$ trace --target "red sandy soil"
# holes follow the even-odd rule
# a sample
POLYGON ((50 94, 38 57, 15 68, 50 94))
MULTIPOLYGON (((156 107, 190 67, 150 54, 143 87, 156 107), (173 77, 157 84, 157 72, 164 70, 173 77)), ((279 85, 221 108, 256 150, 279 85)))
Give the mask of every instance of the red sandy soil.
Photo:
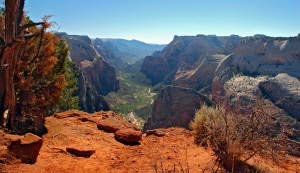
MULTIPOLYGON (((153 135, 147 136, 144 135, 140 145, 131 146, 125 145, 115 140, 113 133, 108 133, 97 129, 96 122, 104 115, 111 114, 111 112, 107 113, 102 112, 90 115, 80 112, 80 115, 69 117, 69 113, 61 114, 67 116, 63 118, 55 118, 54 116, 46 118, 46 125, 48 129, 48 133, 42 137, 44 141, 36 163, 31 165, 22 163, 15 161, 5 165, 0 165, 0 172, 3 173, 132 173, 139 172, 143 173, 162 172, 178 172, 182 173, 187 172, 191 173, 204 172, 211 172, 214 158, 209 150, 203 148, 198 146, 193 143, 193 132, 180 128, 161 129, 167 133, 162 137, 158 137, 153 135), (95 149, 96 153, 89 158, 84 158, 73 156, 66 152, 66 146, 83 146, 90 149, 95 149), (91 121, 81 121, 82 117, 89 116, 91 121)), ((270 161, 257 160, 251 161, 258 165, 268 172, 292 172, 290 173, 300 172, 300 159, 289 159, 280 167, 274 167, 270 161)), ((3 140, 0 141, 0 151, 5 149, 3 140)), ((0 131, 0 137, 4 139, 4 133, 0 131)))

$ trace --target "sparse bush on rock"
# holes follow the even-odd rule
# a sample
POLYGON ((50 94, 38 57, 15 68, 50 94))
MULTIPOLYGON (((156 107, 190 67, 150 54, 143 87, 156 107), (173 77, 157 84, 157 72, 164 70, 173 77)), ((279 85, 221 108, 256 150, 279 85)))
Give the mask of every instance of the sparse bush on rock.
POLYGON ((292 129, 286 129, 285 126, 276 122, 272 115, 264 110, 262 104, 259 103, 249 114, 242 114, 232 111, 227 110, 225 106, 219 106, 213 107, 203 106, 196 114, 195 119, 191 122, 190 126, 195 132, 195 143, 206 147, 210 147, 216 157, 216 163, 227 171, 240 172, 253 172, 256 168, 247 164, 248 160, 256 156, 272 158, 277 161, 284 156, 292 145, 293 141, 287 138, 286 132, 292 129))

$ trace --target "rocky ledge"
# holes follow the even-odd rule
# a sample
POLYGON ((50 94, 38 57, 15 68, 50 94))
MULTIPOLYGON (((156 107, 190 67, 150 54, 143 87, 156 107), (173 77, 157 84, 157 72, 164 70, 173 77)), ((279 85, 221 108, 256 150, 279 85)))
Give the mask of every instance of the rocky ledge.
MULTIPOLYGON (((11 173, 21 172, 28 173, 53 172, 87 172, 91 173, 106 172, 116 172, 120 173, 135 172, 155 172, 158 170, 181 172, 199 172, 199 170, 209 170, 214 166, 212 152, 208 149, 197 146, 194 142, 193 132, 182 128, 155 129, 147 131, 143 134, 137 127, 114 112, 99 112, 91 114, 74 110, 56 114, 46 118, 46 126, 49 132, 43 136, 42 139, 31 134, 23 136, 10 135, 0 130, 0 172, 11 173), (108 132, 102 129, 97 125, 105 120, 112 120, 119 130, 112 132, 108 132), (33 160, 22 159, 24 153, 31 153, 33 160), (16 148, 9 150, 11 145, 15 145, 13 141, 19 141, 16 148), (22 155, 14 155, 20 151, 24 152, 22 155), (133 141, 139 141, 138 143, 133 141)), ((264 168, 268 168, 268 171, 277 171, 290 173, 299 172, 300 170, 296 165, 300 160, 295 158, 287 157, 287 162, 282 163, 282 167, 275 167, 270 160, 262 160, 258 158, 254 163, 261 163, 257 166, 264 168)))

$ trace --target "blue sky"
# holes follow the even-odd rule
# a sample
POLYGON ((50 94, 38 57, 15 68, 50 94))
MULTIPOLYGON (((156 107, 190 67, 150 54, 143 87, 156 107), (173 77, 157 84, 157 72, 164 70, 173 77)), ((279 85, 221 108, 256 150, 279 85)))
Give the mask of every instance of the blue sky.
POLYGON ((97 37, 102 38, 117 38, 136 39, 151 43, 167 43, 171 41, 174 35, 188 35, 207 34, 226 35, 237 34, 243 36, 258 34, 264 34, 272 36, 293 36, 300 33, 300 0, 26 0, 26 11, 33 20, 37 21, 46 15, 54 15, 51 19, 57 23, 54 29, 64 33, 75 34, 88 35, 93 38, 97 37))

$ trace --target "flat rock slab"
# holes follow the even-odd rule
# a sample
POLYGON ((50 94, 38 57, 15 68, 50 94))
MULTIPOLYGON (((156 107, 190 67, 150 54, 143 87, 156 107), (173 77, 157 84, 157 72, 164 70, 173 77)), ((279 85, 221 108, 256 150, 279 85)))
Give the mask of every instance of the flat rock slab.
POLYGON ((62 119, 72 117, 78 117, 90 115, 88 113, 76 110, 70 110, 65 112, 59 113, 55 113, 54 116, 55 118, 62 119))
POLYGON ((22 138, 12 141, 10 145, 8 147, 10 153, 11 153, 18 158, 24 163, 28 163, 31 164, 35 163, 39 153, 40 149, 42 146, 43 142, 42 138, 30 133, 26 133, 22 138))
POLYGON ((131 128, 127 128, 125 129, 121 129, 115 132, 115 139, 119 141, 120 142, 128 144, 135 143, 139 142, 142 138, 142 132, 131 128))
POLYGON ((96 152, 96 150, 91 149, 84 147, 79 147, 69 146, 71 147, 66 147, 66 151, 71 154, 78 157, 83 157, 88 158, 96 152))

